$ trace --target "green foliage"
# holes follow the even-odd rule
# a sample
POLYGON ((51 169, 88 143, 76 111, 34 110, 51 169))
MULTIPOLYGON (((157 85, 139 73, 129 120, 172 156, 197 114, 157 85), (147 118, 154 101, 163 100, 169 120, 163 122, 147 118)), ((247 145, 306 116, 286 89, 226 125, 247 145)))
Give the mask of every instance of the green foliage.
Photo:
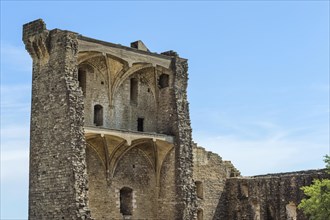
POLYGON ((326 168, 328 169, 328 173, 330 174, 330 156, 328 155, 326 155, 324 160, 326 164, 326 168))
MULTIPOLYGON (((305 186, 301 188, 304 192, 305 194, 308 198, 302 200, 298 207, 300 209, 302 209, 305 214, 310 217, 311 220, 323 220, 330 219, 330 179, 324 179, 322 180, 315 180, 312 182, 314 183, 309 186, 305 186)), ((326 154, 325 158, 326 168, 329 170, 326 172, 330 173, 330 157, 326 154)))

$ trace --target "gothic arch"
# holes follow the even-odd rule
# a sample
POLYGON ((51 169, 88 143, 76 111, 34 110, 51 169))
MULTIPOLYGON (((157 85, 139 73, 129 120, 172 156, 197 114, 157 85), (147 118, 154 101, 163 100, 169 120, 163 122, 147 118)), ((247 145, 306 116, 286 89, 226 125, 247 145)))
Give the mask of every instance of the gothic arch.
MULTIPOLYGON (((88 143, 86 143, 86 147, 91 150, 94 151, 100 160, 104 168, 105 170, 106 168, 106 163, 104 157, 102 157, 102 156, 96 149, 92 144, 88 143)), ((103 156, 105 156, 104 154, 103 156)))
POLYGON ((120 151, 117 156, 115 155, 113 156, 114 160, 113 164, 112 177, 114 177, 115 172, 117 168, 119 161, 132 149, 136 147, 140 151, 142 152, 146 159, 149 163, 152 169, 155 170, 155 166, 150 157, 142 150, 138 148, 138 146, 145 143, 149 143, 152 142, 152 139, 139 139, 134 141, 133 141, 131 145, 129 146, 125 146, 125 148, 121 151, 120 151))
POLYGON ((138 71, 149 68, 151 68, 153 67, 152 64, 144 64, 138 63, 129 68, 127 71, 119 73, 116 77, 113 84, 112 95, 112 99, 117 92, 120 86, 128 77, 132 75, 138 71))

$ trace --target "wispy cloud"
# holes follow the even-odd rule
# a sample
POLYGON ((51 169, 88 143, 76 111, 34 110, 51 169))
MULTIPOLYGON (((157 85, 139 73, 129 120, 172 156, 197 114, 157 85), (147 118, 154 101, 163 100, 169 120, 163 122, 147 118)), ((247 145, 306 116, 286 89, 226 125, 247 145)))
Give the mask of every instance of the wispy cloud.
POLYGON ((20 124, 13 124, 9 126, 2 126, 1 129, 1 182, 6 181, 6 182, 14 180, 18 181, 27 177, 28 175, 28 169, 29 147, 29 126, 20 124))
POLYGON ((10 67, 10 69, 22 71, 28 71, 28 73, 30 73, 32 68, 31 65, 32 61, 29 55, 25 49, 23 43, 21 46, 17 46, 4 42, 1 41, 1 65, 4 66, 10 67))
POLYGON ((9 125, 3 126, 1 128, 1 136, 3 137, 2 141, 11 140, 17 140, 28 139, 29 135, 29 125, 25 124, 13 124, 9 125))
POLYGON ((204 123, 203 127, 198 126, 193 129, 193 137, 195 142, 209 150, 220 155, 226 160, 231 160, 237 168, 241 171, 243 175, 252 175, 299 170, 320 168, 324 167, 323 158, 324 154, 329 154, 329 127, 328 120, 323 121, 330 116, 324 112, 325 106, 312 108, 316 110, 302 114, 295 114, 286 115, 284 109, 271 110, 270 112, 262 112, 262 114, 254 115, 250 112, 246 112, 244 117, 234 116, 229 112, 223 112, 209 109, 207 114, 196 114, 196 121, 204 123))
POLYGON ((29 128, 30 98, 30 93, 31 87, 25 84, 17 85, 1 85, 1 136, 1 183, 12 181, 19 181, 27 178, 28 174, 29 140, 29 128))
POLYGON ((286 131, 280 132, 274 131, 272 134, 268 134, 267 137, 253 138, 255 139, 244 138, 232 135, 222 136, 215 136, 196 133, 194 140, 200 145, 211 151, 220 155, 226 160, 231 160, 237 168, 241 171, 243 175, 254 175, 278 172, 284 172, 305 169, 312 169, 324 167, 322 160, 325 154, 329 153, 329 146, 319 143, 316 136, 314 139, 304 138, 298 139, 291 137, 290 132, 286 131))
POLYGON ((3 143, 8 146, 2 146, 1 149, 1 182, 6 182, 16 180, 14 181, 18 181, 21 179, 25 179, 28 175, 28 171, 29 163, 28 161, 29 157, 29 153, 28 142, 26 141, 14 141, 12 142, 3 143), (16 149, 10 149, 10 145, 11 146, 16 144, 20 144, 18 148, 16 149))
POLYGON ((30 102, 31 86, 24 84, 20 84, 22 85, 1 85, 1 108, 2 114, 5 114, 0 118, 8 118, 12 115, 16 116, 17 117, 23 113, 28 114, 30 110, 30 102))

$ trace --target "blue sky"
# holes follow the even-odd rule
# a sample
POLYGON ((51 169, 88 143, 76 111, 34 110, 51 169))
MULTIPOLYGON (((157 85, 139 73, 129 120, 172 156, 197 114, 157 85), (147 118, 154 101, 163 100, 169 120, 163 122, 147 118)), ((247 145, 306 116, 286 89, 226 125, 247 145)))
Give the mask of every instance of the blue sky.
POLYGON ((29 130, 30 103, 32 62, 21 41, 23 24, 39 18, 44 19, 48 29, 58 28, 74 31, 89 37, 129 46, 130 42, 141 39, 153 53, 174 50, 182 56, 189 59, 189 84, 188 93, 194 141, 208 150, 218 153, 225 160, 231 160, 243 175, 254 175, 268 173, 320 168, 324 167, 323 156, 329 153, 329 1, 191 1, 176 2, 172 1, 154 2, 126 1, 122 2, 90 1, 55 2, 29 1, 1 1, 1 219, 27 219, 29 130))

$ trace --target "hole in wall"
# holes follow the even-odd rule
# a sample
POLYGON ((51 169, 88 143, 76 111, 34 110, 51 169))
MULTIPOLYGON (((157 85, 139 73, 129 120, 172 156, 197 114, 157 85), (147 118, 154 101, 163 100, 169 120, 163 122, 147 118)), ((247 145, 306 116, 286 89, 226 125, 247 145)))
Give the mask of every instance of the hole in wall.
POLYGON ((131 78, 130 81, 130 99, 131 103, 137 104, 138 92, 138 80, 135 78, 131 78))
POLYGON ((137 123, 137 131, 139 131, 143 132, 144 130, 144 118, 138 118, 137 123))
POLYGON ((202 209, 198 209, 197 212, 197 220, 203 220, 203 210, 202 209))
POLYGON ((79 86, 82 90, 84 96, 86 93, 86 71, 81 69, 78 69, 78 80, 79 86))
POLYGON ((203 199, 203 183, 201 181, 197 181, 195 182, 196 188, 196 194, 198 198, 203 199))
POLYGON ((95 105, 94 108, 94 125, 97 126, 102 126, 103 124, 103 107, 100 105, 95 105))
POLYGON ((161 88, 165 88, 169 86, 169 75, 167 74, 161 74, 159 78, 159 82, 157 83, 159 83, 159 87, 161 88))
POLYGON ((122 213, 122 215, 132 215, 133 205, 133 190, 131 188, 127 187, 123 187, 120 191, 120 213, 122 213))

